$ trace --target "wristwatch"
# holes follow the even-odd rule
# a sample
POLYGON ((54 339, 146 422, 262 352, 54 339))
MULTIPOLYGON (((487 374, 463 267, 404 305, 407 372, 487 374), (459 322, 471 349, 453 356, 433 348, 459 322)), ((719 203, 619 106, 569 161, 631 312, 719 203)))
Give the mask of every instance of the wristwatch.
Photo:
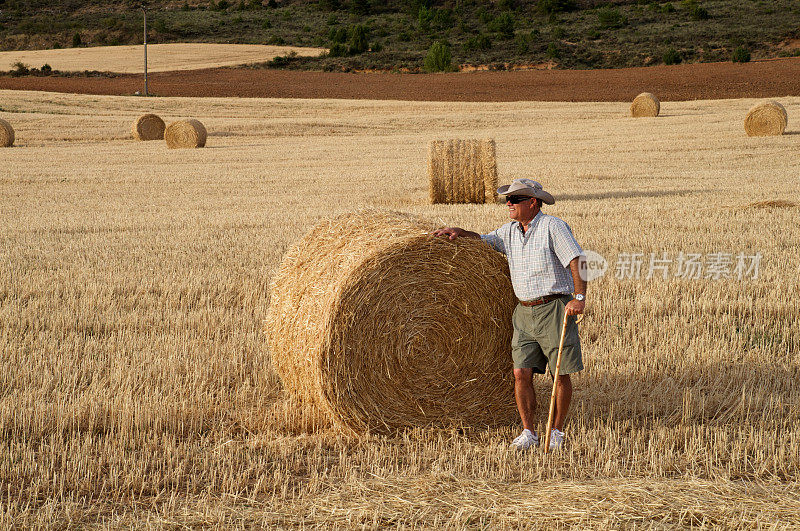
POLYGON ((586 298, 584 294, 576 294, 574 297, 574 299, 582 302, 585 301, 585 297, 586 298))

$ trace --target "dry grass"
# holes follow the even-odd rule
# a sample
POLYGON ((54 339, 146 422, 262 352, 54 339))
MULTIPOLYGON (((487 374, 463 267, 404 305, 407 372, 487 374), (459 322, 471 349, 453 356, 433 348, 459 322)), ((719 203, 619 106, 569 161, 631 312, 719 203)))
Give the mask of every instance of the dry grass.
POLYGON ((784 200, 765 200, 763 201, 753 202, 748 205, 748 207, 753 208, 790 208, 798 206, 796 202, 784 200))
MULTIPOLYGON (((157 72, 212 68, 268 61, 295 51, 300 56, 317 56, 327 51, 326 49, 282 46, 230 44, 193 43, 174 43, 170 44, 148 44, 148 72, 157 72)), ((0 70, 8 71, 12 69, 15 63, 22 62, 32 67, 38 68, 48 63, 53 69, 63 71, 98 71, 122 73, 142 73, 144 69, 143 45, 119 46, 40 50, 24 50, 0 52, 0 70)))
POLYGON ((454 140, 433 141, 429 144, 428 159, 429 195, 432 204, 443 203, 451 204, 466 203, 494 203, 497 197, 497 178, 496 145, 494 139, 477 140, 473 139, 467 140, 452 139, 454 140))
MULTIPOLYGON (((673 102, 658 121, 629 120, 626 104, 522 103, 494 104, 127 98, 3 92, 3 118, 14 121, 18 146, 4 152, 0 184, 0 526, 97 527, 260 526, 551 527, 558 522, 592 528, 663 527, 791 528, 800 526, 800 334, 795 293, 800 289, 797 212, 793 208, 743 209, 758 197, 800 202, 797 188, 799 135, 745 137, 740 119, 755 100, 673 102), (557 204, 544 210, 567 219, 581 244, 614 260, 620 252, 762 252, 758 280, 619 280, 610 275, 589 285, 590 314, 581 326, 587 370, 575 380, 574 406, 564 453, 515 455, 505 449, 519 426, 487 430, 413 430, 391 437, 346 438, 332 431, 284 397, 260 332, 268 307, 268 285, 286 249, 321 218, 363 207, 389 208, 485 232, 505 222, 505 209, 497 205, 429 205, 425 149, 431 139, 495 137, 502 183, 512 176, 534 176, 556 195, 557 204), (208 125, 213 141, 208 149, 175 152, 163 144, 131 141, 129 123, 146 111, 169 120, 194 115, 208 125)), ((543 423, 550 384, 542 377, 535 381, 543 423)), ((800 109, 800 98, 784 99, 788 112, 800 109)))
POLYGON ((513 379, 508 367, 512 332, 511 321, 515 303, 506 259, 483 243, 466 238, 455 242, 429 236, 437 226, 412 217, 370 209, 331 218, 318 223, 287 253, 273 279, 270 294, 270 308, 265 324, 273 367, 287 391, 343 429, 357 433, 393 433, 404 427, 508 426, 516 416, 516 407, 507 398, 513 391, 513 379))

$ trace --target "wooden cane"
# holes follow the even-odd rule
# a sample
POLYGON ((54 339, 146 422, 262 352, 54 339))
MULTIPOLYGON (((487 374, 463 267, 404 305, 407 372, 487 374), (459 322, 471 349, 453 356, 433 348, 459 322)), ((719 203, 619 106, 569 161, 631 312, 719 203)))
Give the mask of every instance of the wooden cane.
POLYGON ((556 364, 553 387, 552 389, 549 412, 544 444, 544 453, 549 453, 550 437, 554 414, 556 397, 559 379, 558 377, 560 366, 568 316, 565 308, 565 313, 563 321, 556 364))

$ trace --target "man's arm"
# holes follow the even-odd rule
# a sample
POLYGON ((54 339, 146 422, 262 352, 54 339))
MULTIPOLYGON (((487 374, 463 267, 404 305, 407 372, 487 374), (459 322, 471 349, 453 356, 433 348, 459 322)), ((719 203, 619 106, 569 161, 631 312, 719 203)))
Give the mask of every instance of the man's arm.
MULTIPOLYGON (((575 294, 581 294, 586 295, 587 284, 580 274, 580 266, 581 260, 585 260, 585 256, 581 255, 572 259, 569 264, 570 269, 574 285, 575 294)), ((566 306, 567 315, 577 315, 583 313, 585 306, 585 301, 579 301, 573 298, 566 306)))
POLYGON ((435 230, 432 234, 434 236, 447 236, 450 240, 454 240, 459 237, 464 237, 476 239, 480 239, 481 238, 480 234, 471 231, 467 231, 463 229, 456 227, 446 227, 444 228, 435 230))

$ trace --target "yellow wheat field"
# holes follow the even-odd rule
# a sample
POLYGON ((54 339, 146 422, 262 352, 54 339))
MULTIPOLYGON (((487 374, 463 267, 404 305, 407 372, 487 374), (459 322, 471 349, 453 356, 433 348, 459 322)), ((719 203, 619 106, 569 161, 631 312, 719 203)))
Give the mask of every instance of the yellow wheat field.
MULTIPOLYGON (((800 134, 792 127, 781 137, 746 137, 740 119, 756 100, 665 102, 658 120, 629 119, 627 103, 509 103, 499 104, 161 98, 153 99, 2 92, 2 116, 16 128, 16 146, 3 150, 0 187, 0 526, 184 527, 199 526, 538 528, 572 525, 590 528, 677 527, 790 528, 800 526, 800 331, 798 323, 800 134), (610 273, 589 285, 589 315, 581 326, 587 370, 577 378, 566 450, 553 454, 508 452, 507 445, 520 427, 461 431, 413 430, 395 435, 349 439, 323 428, 284 399, 261 332, 268 305, 268 285, 284 251, 320 218, 363 207, 397 210, 480 231, 494 229, 507 219, 503 205, 427 205, 426 146, 436 138, 495 138, 500 183, 522 176, 539 179, 558 201, 544 210, 568 221, 582 245, 607 257, 610 273), (676 261, 678 254, 762 256, 758 278, 662 278, 660 270, 646 279, 650 255, 676 261), (170 150, 162 143, 130 140, 130 122, 147 111, 170 121, 190 116, 201 120, 210 132, 205 150, 170 150), (616 278, 616 266, 641 252, 641 278, 616 278)), ((542 376, 536 382, 542 423, 550 386, 542 376)), ((789 115, 800 114, 800 98, 782 98, 789 115)))
MULTIPOLYGON (((322 48, 258 45, 200 43, 148 44, 148 72, 157 72, 213 68, 269 61, 274 58, 294 52, 301 56, 317 56, 327 50, 322 48)), ((116 46, 39 50, 21 50, 0 52, 0 70, 11 70, 16 62, 22 62, 33 68, 38 68, 48 63, 53 69, 63 71, 99 71, 134 74, 144 72, 144 50, 142 45, 116 46)))

